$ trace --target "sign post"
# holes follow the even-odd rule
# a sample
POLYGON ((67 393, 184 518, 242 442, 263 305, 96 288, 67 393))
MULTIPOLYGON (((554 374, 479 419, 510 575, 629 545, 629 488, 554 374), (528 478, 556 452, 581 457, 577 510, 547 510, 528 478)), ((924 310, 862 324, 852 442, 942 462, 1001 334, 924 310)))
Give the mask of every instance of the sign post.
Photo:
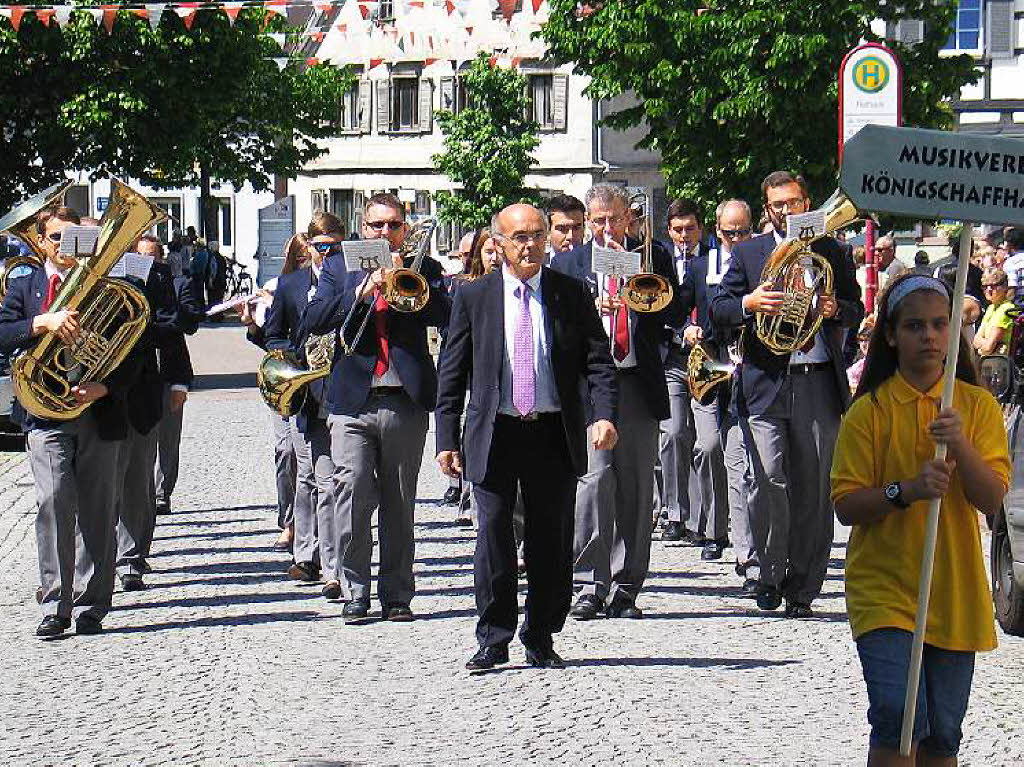
MULTIPOLYGON (((1023 140, 916 129, 867 125, 848 143, 843 157, 840 187, 859 209, 929 219, 958 219, 963 222, 952 307, 951 328, 961 328, 963 303, 972 239, 972 222, 1024 225, 1024 144, 1023 140)), ((941 497, 930 501, 925 529, 914 632, 907 682, 899 753, 907 757, 911 749, 941 501, 941 497)), ((947 351, 941 408, 949 408, 953 397, 960 333, 951 332, 947 351)), ((938 444, 935 453, 936 459, 945 459, 946 444, 938 444)))
MULTIPOLYGON (((839 76, 839 139, 838 156, 842 164, 845 143, 853 138, 866 124, 897 126, 902 123, 902 67, 896 55, 886 47, 873 42, 854 47, 842 60, 839 76)), ((878 266, 874 251, 875 234, 873 222, 868 221, 865 233, 865 261, 866 267, 865 306, 869 313, 873 311, 878 287, 878 266)))

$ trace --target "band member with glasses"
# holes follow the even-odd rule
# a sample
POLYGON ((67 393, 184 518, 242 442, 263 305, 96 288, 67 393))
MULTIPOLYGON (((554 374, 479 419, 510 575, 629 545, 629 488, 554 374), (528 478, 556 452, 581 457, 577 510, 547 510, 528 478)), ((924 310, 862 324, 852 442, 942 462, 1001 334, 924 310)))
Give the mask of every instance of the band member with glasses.
POLYGON ((821 297, 819 304, 825 321, 809 346, 792 354, 776 355, 758 337, 754 327, 755 313, 779 314, 787 297, 772 284, 760 282, 765 263, 785 235, 786 215, 807 212, 810 203, 803 179, 783 170, 771 174, 763 181, 764 209, 774 230, 737 245, 719 291, 711 300, 711 320, 724 331, 745 327, 742 362, 734 384, 731 411, 740 421, 748 456, 748 512, 758 560, 747 564, 746 577, 757 581, 757 605, 766 611, 778 608, 785 597, 787 618, 812 617, 811 603, 820 593, 832 545, 834 524, 828 477, 840 419, 850 400, 842 347, 847 329, 859 327, 864 311, 851 259, 831 236, 815 240, 810 249, 827 259, 833 271, 834 294, 821 297))
POLYGON ((610 451, 617 440, 615 378, 607 342, 589 290, 581 283, 543 266, 548 234, 544 213, 532 206, 517 203, 497 213, 491 226, 503 255, 502 268, 466 285, 456 294, 447 344, 441 366, 437 416, 437 460, 444 473, 471 481, 479 515, 479 529, 474 560, 474 585, 478 617, 476 632, 479 649, 465 666, 474 672, 508 662, 508 648, 517 624, 517 585, 513 511, 520 490, 524 507, 526 564, 528 584, 524 622, 520 632, 529 666, 558 669, 565 664, 553 648, 553 635, 562 629, 571 600, 573 507, 577 479, 587 467, 586 422, 592 421, 592 450, 610 451), (459 425, 468 388, 464 439, 459 425))
MULTIPOLYGON (((658 243, 652 243, 653 269, 671 284, 673 297, 663 310, 649 314, 630 311, 619 293, 623 282, 614 276, 592 272, 593 242, 618 251, 636 248, 640 244, 625 237, 630 215, 629 199, 623 187, 601 182, 587 191, 585 202, 593 240, 552 260, 552 268, 584 281, 590 288, 603 319, 610 342, 617 383, 619 441, 614 450, 589 449, 587 473, 580 480, 576 500, 574 554, 578 598, 570 613, 576 620, 592 620, 603 609, 609 618, 641 618, 642 612, 635 602, 648 573, 652 529, 650 512, 653 507, 653 474, 658 448, 659 422, 669 417, 669 398, 661 352, 665 326, 680 327, 683 321, 678 280, 670 257, 658 243)), ((585 399, 588 424, 596 420, 585 399)))
MULTIPOLYGON (((309 383, 301 408, 293 417, 290 432, 296 463, 294 512, 293 562, 287 571, 290 578, 308 582, 319 580, 322 572, 325 583, 321 594, 328 600, 339 599, 342 593, 337 553, 338 541, 336 469, 331 456, 331 437, 326 418, 324 379, 309 383)), ((288 351, 304 361, 306 338, 300 327, 303 313, 317 289, 326 259, 341 260, 340 247, 345 235, 341 220, 329 212, 317 211, 305 232, 309 264, 279 276, 264 328, 267 349, 288 351)))
MULTIPOLYGON (((347 602, 342 612, 345 623, 365 623, 369 614, 372 547, 371 516, 378 509, 380 564, 378 587, 384 621, 408 621, 414 618, 410 605, 415 592, 413 572, 415 494, 430 413, 436 405, 437 375, 427 344, 427 327, 446 327, 450 306, 440 264, 430 256, 424 257, 421 272, 429 286, 429 298, 422 311, 407 313, 391 309, 381 293, 390 270, 381 268, 369 274, 346 271, 342 256, 327 259, 316 294, 306 309, 302 332, 318 334, 338 331, 355 303, 357 307, 345 341, 356 346, 350 355, 336 347, 326 398, 337 492, 341 586, 347 602), (372 313, 357 343, 355 336, 367 312, 372 313)), ((404 205, 392 194, 377 194, 368 199, 364 211, 363 238, 386 238, 397 266, 408 229, 404 205)), ((409 256, 403 265, 410 266, 414 257, 409 256)))
MULTIPOLYGON (((114 583, 114 527, 117 492, 117 463, 120 441, 126 438, 128 427, 122 401, 139 371, 139 357, 131 355, 103 381, 81 381, 70 390, 79 403, 93 403, 78 417, 63 421, 46 420, 29 414, 16 401, 12 415, 27 434, 27 448, 34 481, 38 509, 35 526, 40 582, 39 600, 44 618, 34 633, 45 639, 65 633, 74 617, 78 634, 97 634, 110 607, 114 583)), ((31 347, 43 334, 54 333, 66 344, 72 344, 83 333, 78 310, 49 311, 63 283, 77 263, 76 257, 58 252, 62 233, 67 226, 81 222, 77 212, 67 207, 41 210, 36 219, 37 240, 46 257, 44 264, 11 283, 0 309, 0 351, 9 354, 31 347)))

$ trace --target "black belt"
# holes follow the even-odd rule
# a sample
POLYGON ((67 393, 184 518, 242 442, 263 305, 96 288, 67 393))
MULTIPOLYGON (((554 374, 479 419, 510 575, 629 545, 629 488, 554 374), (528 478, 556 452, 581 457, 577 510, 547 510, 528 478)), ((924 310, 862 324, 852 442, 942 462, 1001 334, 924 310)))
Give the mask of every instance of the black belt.
POLYGON ((381 398, 404 393, 404 387, 400 386, 380 386, 371 388, 370 392, 370 396, 376 398, 381 398))
POLYGON ((828 361, 824 362, 806 363, 795 363, 789 365, 789 373, 793 375, 805 375, 815 372, 828 370, 832 367, 832 363, 828 361))
POLYGON ((539 412, 535 411, 525 415, 513 415, 501 413, 497 413, 497 418, 506 419, 515 422, 520 422, 531 423, 540 421, 553 419, 559 415, 559 411, 543 412, 539 412))

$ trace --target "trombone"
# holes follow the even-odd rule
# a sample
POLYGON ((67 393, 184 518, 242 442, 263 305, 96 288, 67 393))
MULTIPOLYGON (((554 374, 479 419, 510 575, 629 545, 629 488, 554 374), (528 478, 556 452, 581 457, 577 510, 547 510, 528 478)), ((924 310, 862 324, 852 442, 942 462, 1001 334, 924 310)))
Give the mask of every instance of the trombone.
POLYGON ((654 272, 653 259, 653 217, 651 200, 645 192, 639 192, 630 199, 631 210, 635 199, 642 203, 643 240, 639 247, 641 254, 640 272, 629 277, 619 291, 620 296, 629 308, 638 313, 654 313, 662 310, 672 301, 673 290, 669 280, 654 272))

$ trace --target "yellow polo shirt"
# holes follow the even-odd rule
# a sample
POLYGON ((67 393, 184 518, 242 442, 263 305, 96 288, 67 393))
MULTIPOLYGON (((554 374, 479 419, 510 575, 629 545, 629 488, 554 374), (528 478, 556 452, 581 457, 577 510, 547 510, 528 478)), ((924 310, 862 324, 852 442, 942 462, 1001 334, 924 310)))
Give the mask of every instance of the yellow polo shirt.
MULTIPOLYGON (((933 458, 935 446, 926 429, 937 413, 942 389, 941 379, 927 394, 918 391, 898 372, 876 389, 875 396, 866 395, 856 400, 842 421, 831 471, 832 498, 835 503, 855 490, 880 487, 916 476, 924 462, 933 458)), ((913 631, 928 501, 918 501, 905 510, 895 509, 877 522, 854 526, 849 540, 845 568, 847 610, 855 638, 883 626, 913 631)), ((993 608, 982 551, 976 510, 967 502, 958 473, 954 472, 950 490, 942 501, 925 641, 933 646, 958 651, 992 650, 996 645, 993 608)), ((1008 488, 1011 467, 1001 408, 988 391, 957 380, 952 405, 960 413, 966 437, 1008 488)))

